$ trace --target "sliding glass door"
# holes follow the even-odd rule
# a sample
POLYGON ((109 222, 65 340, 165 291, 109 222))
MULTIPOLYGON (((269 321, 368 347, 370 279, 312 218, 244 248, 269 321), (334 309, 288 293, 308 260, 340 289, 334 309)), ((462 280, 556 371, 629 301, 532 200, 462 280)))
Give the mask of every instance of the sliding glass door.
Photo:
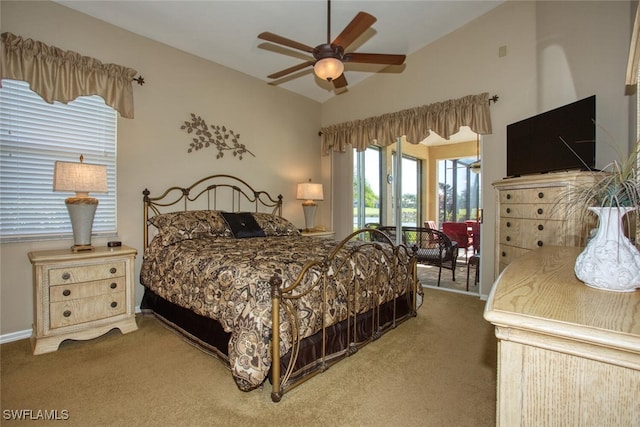
POLYGON ((353 198, 354 202, 353 211, 353 220, 354 230, 365 227, 372 224, 382 224, 381 210, 382 190, 381 182, 382 164, 381 150, 376 147, 371 147, 361 153, 354 150, 353 198))
POLYGON ((417 158, 402 154, 402 146, 396 143, 383 148, 373 146, 362 152, 354 152, 353 201, 353 222, 354 230, 372 224, 378 224, 387 226, 398 225, 407 225, 416 226, 422 224, 422 186, 422 161, 417 158), (401 162, 397 163, 398 153, 400 153, 401 162))
POLYGON ((438 217, 439 223, 446 222, 463 222, 467 220, 476 220, 478 217, 478 210, 480 206, 480 187, 480 173, 474 173, 470 167, 472 163, 476 162, 476 158, 462 158, 460 159, 442 160, 438 161, 439 188, 438 189, 438 217))
MULTIPOLYGON (((400 173, 396 172, 394 167, 394 177, 400 177, 400 195, 399 199, 400 203, 400 213, 401 217, 400 221, 403 226, 419 226, 421 222, 421 208, 420 176, 420 162, 415 158, 407 156, 402 156, 401 169, 400 173)), ((393 158, 393 165, 396 165, 395 152, 393 158)), ((395 215, 393 222, 395 225, 395 215)))

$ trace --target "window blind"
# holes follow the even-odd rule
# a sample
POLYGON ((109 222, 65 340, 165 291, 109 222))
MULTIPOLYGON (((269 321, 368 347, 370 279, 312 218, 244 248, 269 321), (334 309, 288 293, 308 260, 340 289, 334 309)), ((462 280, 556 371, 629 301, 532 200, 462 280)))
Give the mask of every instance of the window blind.
POLYGON ((99 202, 93 225, 93 234, 114 234, 116 230, 116 142, 117 120, 116 111, 105 104, 100 96, 81 97, 67 104, 55 103, 50 105, 29 89, 28 82, 3 80, 0 92, 0 238, 4 241, 49 237, 67 237, 73 234, 64 200, 75 193, 53 192, 53 170, 55 161, 78 162, 82 153, 85 163, 107 165, 107 194, 91 193, 99 202))

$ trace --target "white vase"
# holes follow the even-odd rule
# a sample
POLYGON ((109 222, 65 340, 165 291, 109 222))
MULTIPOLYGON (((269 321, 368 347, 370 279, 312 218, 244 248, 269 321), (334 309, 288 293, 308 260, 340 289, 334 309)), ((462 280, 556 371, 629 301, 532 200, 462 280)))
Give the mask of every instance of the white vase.
POLYGON ((622 219, 627 212, 635 210, 630 207, 590 207, 589 209, 599 217, 599 226, 595 235, 587 244, 583 252, 577 257, 574 270, 577 277, 587 285, 594 288, 622 292, 630 292, 640 287, 640 252, 624 234, 622 226, 622 219))

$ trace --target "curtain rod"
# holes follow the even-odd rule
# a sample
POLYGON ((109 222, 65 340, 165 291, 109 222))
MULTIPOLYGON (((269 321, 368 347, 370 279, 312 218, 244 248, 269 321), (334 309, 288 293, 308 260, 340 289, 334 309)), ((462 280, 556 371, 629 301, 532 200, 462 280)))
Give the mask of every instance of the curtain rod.
POLYGON ((141 75, 137 77, 132 79, 132 81, 136 81, 140 86, 144 85, 145 81, 143 77, 141 75))

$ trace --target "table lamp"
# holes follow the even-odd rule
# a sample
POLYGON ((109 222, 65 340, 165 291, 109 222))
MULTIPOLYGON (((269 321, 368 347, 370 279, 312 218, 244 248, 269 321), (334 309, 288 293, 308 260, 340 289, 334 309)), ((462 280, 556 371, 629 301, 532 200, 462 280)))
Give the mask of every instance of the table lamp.
POLYGON ((308 231, 314 229, 314 218, 317 205, 314 200, 323 200, 323 188, 322 184, 316 183, 312 183, 310 178, 309 182, 297 184, 297 200, 306 200, 302 203, 305 219, 305 230, 308 231))
POLYGON ((71 248, 72 252, 89 251, 95 249, 91 244, 91 235, 93 222, 98 200, 88 195, 89 192, 107 193, 107 174, 105 165, 85 164, 82 154, 79 163, 56 161, 54 167, 53 191, 66 192, 76 192, 75 196, 68 197, 65 202, 70 218, 74 237, 74 244, 71 248))

